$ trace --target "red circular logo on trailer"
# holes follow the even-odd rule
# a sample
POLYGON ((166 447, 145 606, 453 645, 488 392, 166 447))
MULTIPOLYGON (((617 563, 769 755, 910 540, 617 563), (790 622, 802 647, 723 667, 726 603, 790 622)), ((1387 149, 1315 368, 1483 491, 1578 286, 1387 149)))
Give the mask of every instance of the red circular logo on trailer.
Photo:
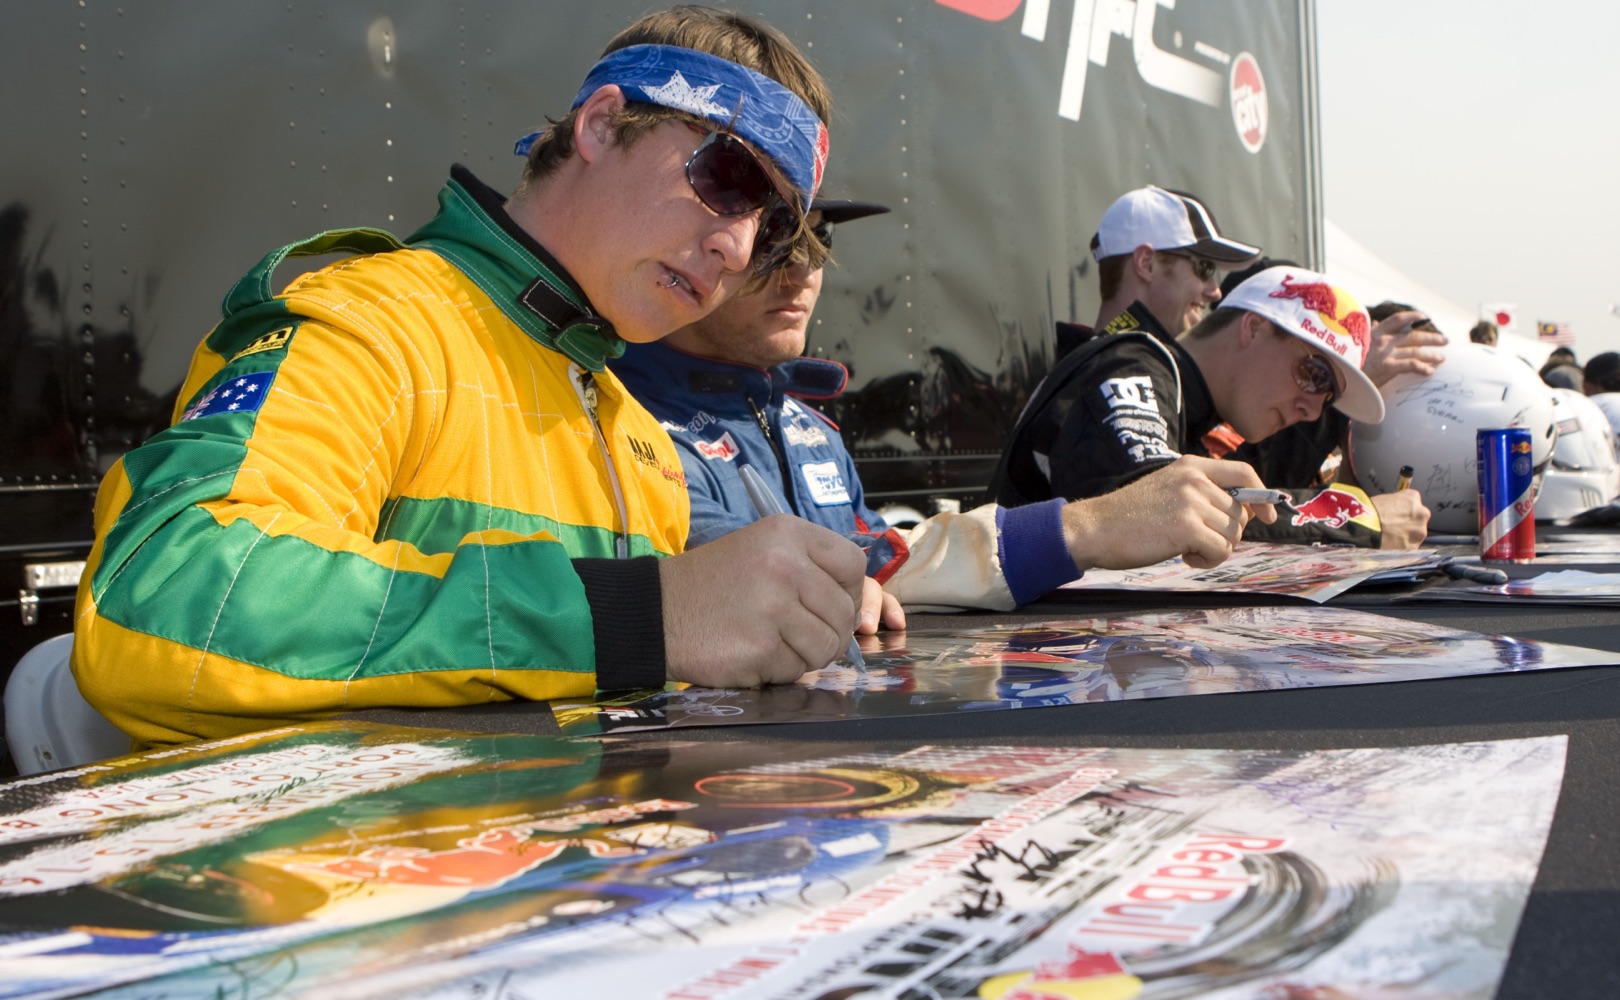
POLYGON ((1231 108, 1236 131, 1245 148, 1252 153, 1258 153, 1264 144, 1267 133, 1269 114, 1267 95, 1259 65, 1251 53, 1243 52, 1233 60, 1230 75, 1231 108))

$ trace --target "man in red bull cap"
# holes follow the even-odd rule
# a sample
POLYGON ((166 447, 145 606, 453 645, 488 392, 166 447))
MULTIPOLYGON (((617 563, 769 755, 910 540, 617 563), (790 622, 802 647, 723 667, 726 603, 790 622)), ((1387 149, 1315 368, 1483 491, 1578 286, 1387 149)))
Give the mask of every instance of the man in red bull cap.
MULTIPOLYGON (((1207 455, 1203 437, 1224 420, 1246 441, 1259 442, 1301 421, 1314 421, 1330 405, 1353 419, 1375 424, 1384 418, 1383 399, 1361 367, 1372 345, 1369 315, 1351 295, 1316 272, 1285 266, 1266 269, 1236 287, 1209 316, 1178 338, 1137 330, 1091 340, 1065 356, 1037 389, 1013 431, 991 483, 990 498, 1008 507, 1059 497, 1070 499, 1102 495, 1185 455, 1207 455)), ((1373 498, 1353 486, 1334 484, 1326 488, 1287 489, 1295 501, 1272 525, 1249 523, 1244 538, 1304 542, 1331 541, 1373 547, 1415 547, 1424 537, 1428 514, 1413 491, 1373 498)))
POLYGON ((1104 213, 1090 247, 1098 266, 1101 302, 1094 328, 1062 322, 1057 323, 1058 355, 1096 334, 1141 329, 1161 335, 1178 336, 1196 324, 1221 297, 1221 275, 1225 270, 1246 265, 1258 257, 1261 249, 1220 235, 1212 213, 1200 200, 1184 192, 1170 191, 1152 185, 1122 194, 1104 213))
MULTIPOLYGON (((1213 456, 1248 462, 1268 482, 1301 484, 1326 482, 1340 471, 1342 454, 1348 441, 1349 419, 1338 409, 1327 406, 1317 420, 1295 424, 1258 444, 1244 441, 1224 423, 1205 437, 1204 445, 1213 456)), ((1367 308, 1373 324, 1370 349, 1361 369, 1375 385, 1381 387, 1400 374, 1411 373, 1426 377, 1443 361, 1448 340, 1419 309, 1407 304, 1387 300, 1367 308)), ((1300 266, 1291 260, 1263 258, 1248 268, 1231 273, 1223 282, 1223 292, 1228 292, 1258 272, 1274 266, 1300 266)), ((1391 517, 1385 517, 1385 543, 1391 542, 1391 517)), ((1386 510, 1397 522, 1401 513, 1386 510)))

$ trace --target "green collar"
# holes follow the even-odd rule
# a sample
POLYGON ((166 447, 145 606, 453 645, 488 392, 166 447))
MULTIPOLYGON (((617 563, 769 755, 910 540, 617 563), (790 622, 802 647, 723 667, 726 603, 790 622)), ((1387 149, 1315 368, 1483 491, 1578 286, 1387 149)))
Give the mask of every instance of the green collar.
POLYGON ((406 240, 413 247, 429 249, 446 258, 480 287, 509 318, 537 341, 596 373, 603 370, 606 360, 618 358, 626 348, 610 322, 597 313, 567 271, 504 211, 504 198, 458 164, 439 194, 440 210, 435 217, 406 240))

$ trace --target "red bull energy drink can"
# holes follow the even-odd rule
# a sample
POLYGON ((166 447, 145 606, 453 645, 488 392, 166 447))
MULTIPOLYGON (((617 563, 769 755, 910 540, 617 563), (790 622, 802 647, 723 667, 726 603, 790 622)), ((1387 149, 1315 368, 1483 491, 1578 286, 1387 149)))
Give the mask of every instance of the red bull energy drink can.
POLYGON ((1484 563, 1530 563, 1535 557, 1534 497, 1533 492, 1534 468, 1531 431, 1524 428, 1478 430, 1476 439, 1479 489, 1480 559, 1484 563))

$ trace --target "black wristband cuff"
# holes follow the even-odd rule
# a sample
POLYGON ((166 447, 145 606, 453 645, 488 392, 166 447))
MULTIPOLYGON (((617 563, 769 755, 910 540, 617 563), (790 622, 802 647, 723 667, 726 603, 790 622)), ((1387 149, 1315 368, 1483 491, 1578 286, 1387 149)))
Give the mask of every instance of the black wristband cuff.
POLYGON ((574 559, 573 566, 583 584, 593 620, 597 688, 604 690, 662 688, 667 680, 659 560, 653 556, 624 559, 574 559))

